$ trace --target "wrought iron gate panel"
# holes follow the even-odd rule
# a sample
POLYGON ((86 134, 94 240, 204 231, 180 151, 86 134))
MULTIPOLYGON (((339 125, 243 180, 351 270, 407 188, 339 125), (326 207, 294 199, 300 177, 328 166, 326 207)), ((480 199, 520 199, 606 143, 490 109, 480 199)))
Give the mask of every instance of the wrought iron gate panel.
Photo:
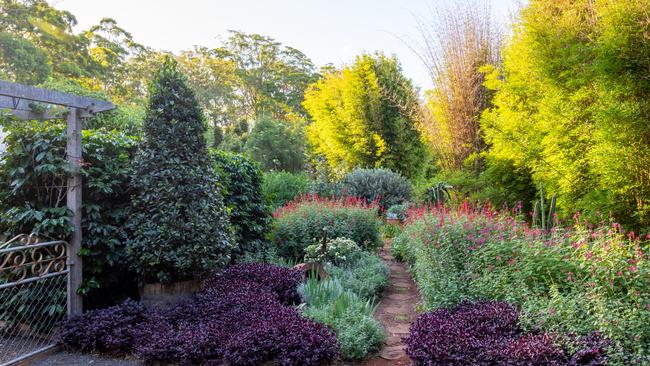
POLYGON ((37 236, 24 234, 16 237, 0 245, 0 366, 10 365, 54 346, 57 326, 67 315, 68 284, 67 245, 66 241, 41 241, 37 236))

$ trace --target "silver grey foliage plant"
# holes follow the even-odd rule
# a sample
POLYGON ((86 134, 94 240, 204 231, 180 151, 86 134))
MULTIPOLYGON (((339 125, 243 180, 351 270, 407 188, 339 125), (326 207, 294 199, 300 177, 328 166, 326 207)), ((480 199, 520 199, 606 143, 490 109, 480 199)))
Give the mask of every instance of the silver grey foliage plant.
POLYGON ((384 168, 373 169, 357 168, 346 175, 343 179, 343 190, 350 196, 365 199, 368 203, 376 201, 384 210, 394 205, 406 202, 410 199, 412 191, 412 187, 409 181, 405 177, 400 174, 384 168))

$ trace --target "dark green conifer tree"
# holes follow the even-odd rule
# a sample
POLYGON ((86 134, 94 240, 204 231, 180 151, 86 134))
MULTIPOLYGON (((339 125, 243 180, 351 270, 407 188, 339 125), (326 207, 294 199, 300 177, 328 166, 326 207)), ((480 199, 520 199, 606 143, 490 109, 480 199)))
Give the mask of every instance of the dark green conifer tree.
POLYGON ((168 58, 150 86, 150 97, 144 125, 144 139, 134 161, 133 187, 135 191, 132 204, 133 211, 130 224, 131 237, 128 247, 134 268, 146 282, 167 282, 199 278, 210 271, 226 265, 229 261, 232 247, 231 232, 223 202, 206 148, 205 134, 206 128, 202 112, 193 92, 187 87, 185 77, 178 71, 176 62, 168 58))

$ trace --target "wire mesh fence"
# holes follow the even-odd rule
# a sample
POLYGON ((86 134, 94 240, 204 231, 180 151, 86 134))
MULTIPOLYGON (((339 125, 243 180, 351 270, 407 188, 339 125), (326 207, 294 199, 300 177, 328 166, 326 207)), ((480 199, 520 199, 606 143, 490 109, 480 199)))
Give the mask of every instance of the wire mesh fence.
POLYGON ((7 365, 51 347, 55 344, 55 337, 57 326, 67 316, 67 286, 66 243, 61 241, 39 242, 31 236, 19 236, 0 246, 0 366, 7 365))

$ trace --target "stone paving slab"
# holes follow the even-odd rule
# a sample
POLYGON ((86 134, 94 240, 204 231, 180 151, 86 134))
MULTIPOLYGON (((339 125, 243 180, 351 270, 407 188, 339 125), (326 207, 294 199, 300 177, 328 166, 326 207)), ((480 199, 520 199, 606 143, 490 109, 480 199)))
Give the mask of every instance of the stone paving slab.
POLYGON ((410 360, 405 352, 406 345, 402 339, 408 335, 411 322, 417 318, 415 307, 420 298, 415 284, 404 263, 396 262, 391 256, 386 254, 390 252, 390 247, 384 247, 380 256, 388 263, 390 270, 390 282, 381 299, 375 317, 384 327, 386 335, 386 341, 378 356, 370 359, 363 363, 364 366, 403 366, 410 365, 410 360))

